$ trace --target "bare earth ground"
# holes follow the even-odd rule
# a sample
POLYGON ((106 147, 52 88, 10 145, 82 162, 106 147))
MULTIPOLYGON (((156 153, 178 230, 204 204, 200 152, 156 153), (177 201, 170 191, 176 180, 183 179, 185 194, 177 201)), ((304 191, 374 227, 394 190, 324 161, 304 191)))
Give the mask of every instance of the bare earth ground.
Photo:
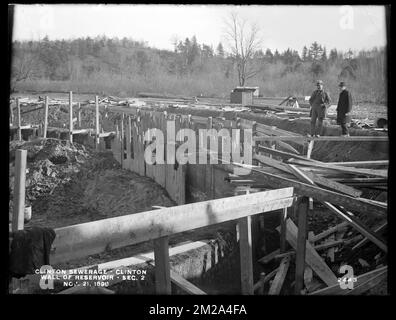
MULTIPOLYGON (((12 197, 13 177, 13 150, 19 148, 28 149, 27 200, 32 203, 33 219, 26 225, 48 226, 54 228, 111 217, 151 210, 153 205, 166 206, 174 205, 164 190, 152 180, 122 169, 109 152, 98 153, 76 143, 71 146, 68 142, 54 139, 40 140, 20 144, 14 141, 10 143, 10 197, 12 197)), ((354 267, 356 274, 364 273, 381 264, 386 264, 386 255, 382 254, 376 246, 370 243, 352 255, 349 247, 344 247, 336 253, 334 262, 327 261, 336 274, 340 264, 347 262, 354 267), (362 266, 358 259, 366 260, 370 267, 362 266)), ((62 267, 70 268, 123 258, 141 252, 152 251, 152 243, 145 243, 138 246, 130 246, 64 264, 62 267)), ((226 234, 235 227, 234 222, 176 236, 170 242, 175 243, 185 240, 196 240, 214 238, 227 238, 226 234)), ((309 230, 318 233, 342 221, 317 204, 314 212, 309 212, 309 230)), ((279 223, 278 214, 266 219, 265 248, 260 255, 267 254, 278 247, 279 237, 275 228, 279 223)), ((52 116, 53 123, 68 123, 68 111, 56 107, 52 116)), ((42 119, 40 111, 27 114, 24 119, 27 123, 42 119)), ((386 199, 386 194, 366 192, 366 197, 374 199, 381 197, 386 199)), ((87 110, 85 127, 93 127, 92 114, 87 110)), ((289 272, 290 280, 283 290, 284 294, 291 293, 290 285, 293 280, 293 272, 289 272)), ((75 95, 74 100, 79 101, 93 99, 93 95, 75 95)), ((264 272, 271 272, 277 264, 269 264, 264 267, 259 266, 264 272)), ((368 217, 362 217, 364 222, 371 227, 378 223, 368 217)), ((372 118, 377 116, 370 106, 365 109, 372 118)), ((67 99, 69 95, 48 94, 60 99, 67 99)), ((348 152, 338 148, 336 153, 348 152)), ((385 291, 376 294, 386 293, 386 284, 384 284, 385 291)), ((12 213, 12 200, 9 207, 12 213)), ((109 117, 109 126, 113 122, 109 117)), ((378 114, 383 114, 383 108, 378 114)))

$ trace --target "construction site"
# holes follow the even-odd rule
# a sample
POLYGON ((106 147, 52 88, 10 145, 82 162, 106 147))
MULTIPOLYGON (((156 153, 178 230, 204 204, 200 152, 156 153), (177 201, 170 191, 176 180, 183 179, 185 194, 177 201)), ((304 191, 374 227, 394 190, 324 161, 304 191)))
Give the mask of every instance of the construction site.
POLYGON ((306 136, 310 128, 310 106, 304 97, 257 97, 252 90, 237 89, 231 93, 229 99, 175 96, 143 92, 134 97, 121 97, 74 93, 14 94, 10 97, 9 190, 9 223, 11 272, 9 292, 13 294, 36 294, 231 295, 388 295, 387 233, 389 145, 386 112, 370 118, 353 113, 348 137, 341 136, 333 105, 327 111, 323 135, 316 137, 306 136), (12 254, 13 241, 17 234, 35 228, 46 228, 54 231, 46 263, 61 274, 43 285, 42 274, 33 272, 12 254), (82 281, 81 275, 106 275, 91 282, 82 281), (155 134, 156 148, 147 162, 147 151, 152 141, 155 134), (214 135, 201 136, 204 128, 214 135), (180 161, 183 154, 188 161, 180 161), (13 267, 13 259, 20 262, 13 267))

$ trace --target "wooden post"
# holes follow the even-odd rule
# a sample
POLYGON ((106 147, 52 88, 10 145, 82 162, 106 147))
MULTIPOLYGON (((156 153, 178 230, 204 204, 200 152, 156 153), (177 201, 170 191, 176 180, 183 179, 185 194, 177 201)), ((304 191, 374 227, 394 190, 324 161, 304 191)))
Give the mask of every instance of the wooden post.
MULTIPOLYGON (((211 199, 215 199, 215 188, 214 183, 215 185, 214 176, 214 167, 211 163, 211 161, 209 161, 210 175, 210 197, 211 199)), ((212 117, 208 117, 208 129, 212 129, 213 127, 213 119, 212 117)), ((209 151, 210 153, 210 150, 209 151)), ((211 160, 211 157, 210 158, 211 160)))
POLYGON ((73 140, 73 107, 72 102, 73 104, 72 97, 72 91, 70 91, 69 94, 69 140, 72 144, 73 140))
POLYGON ((308 202, 308 198, 303 196, 298 206, 298 233, 297 237, 296 258, 295 288, 295 294, 300 295, 303 289, 304 285, 304 280, 305 260, 306 252, 307 230, 307 222, 308 202))
POLYGON ((9 105, 10 109, 10 113, 11 123, 10 122, 11 126, 14 124, 14 114, 12 104, 9 105))
POLYGON ((81 128, 81 105, 82 104, 78 103, 78 116, 77 114, 78 127, 81 128))
POLYGON ((241 290, 243 295, 253 295, 254 293, 253 286, 254 288, 253 277, 252 241, 251 222, 251 215, 237 220, 238 222, 239 237, 240 255, 241 282, 241 290))
POLYGON ((314 140, 310 140, 308 144, 307 151, 307 158, 310 159, 311 157, 312 152, 314 145, 314 140))
POLYGON ((121 152, 121 167, 124 168, 124 157, 125 153, 124 148, 124 135, 125 137, 124 128, 124 113, 122 113, 121 118, 120 130, 121 140, 120 146, 121 152))
POLYGON ((25 190, 26 170, 26 166, 27 150, 16 150, 15 163, 15 180, 14 184, 13 205, 12 227, 12 231, 23 230, 24 226, 24 220, 25 198, 25 190))
POLYGON ((165 237, 159 238, 154 240, 154 247, 155 269, 155 280, 156 294, 160 294, 171 295, 171 280, 170 276, 169 253, 169 237, 165 237))
POLYGON ((48 114, 49 102, 49 98, 47 95, 45 98, 45 104, 44 109, 45 107, 44 118, 44 125, 43 138, 45 138, 47 137, 48 123, 48 114))
POLYGON ((99 126, 99 102, 97 94, 95 97, 95 119, 96 117, 95 126, 95 145, 97 151, 99 148, 99 135, 100 131, 99 126))
POLYGON ((132 116, 128 115, 127 122, 126 142, 127 158, 128 165, 128 169, 130 168, 131 154, 131 127, 132 129, 131 121, 131 117, 132 116))
POLYGON ((22 141, 21 124, 21 116, 20 103, 19 98, 16 99, 17 109, 17 130, 18 140, 21 141, 22 141))

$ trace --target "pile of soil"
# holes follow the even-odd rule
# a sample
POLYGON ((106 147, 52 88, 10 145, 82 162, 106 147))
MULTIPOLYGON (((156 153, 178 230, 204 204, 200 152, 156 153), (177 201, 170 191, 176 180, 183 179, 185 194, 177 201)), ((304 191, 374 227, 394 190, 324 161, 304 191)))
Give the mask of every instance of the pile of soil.
POLYGON ((10 147, 10 215, 12 211, 13 180, 15 149, 23 149, 27 150, 26 200, 32 204, 32 219, 28 225, 53 227, 53 228, 117 216, 151 210, 153 205, 168 206, 174 206, 173 201, 168 197, 167 192, 149 178, 141 177, 129 171, 121 169, 119 163, 115 161, 111 152, 97 152, 76 143, 72 144, 68 141, 53 139, 39 139, 28 142, 11 142, 10 147))

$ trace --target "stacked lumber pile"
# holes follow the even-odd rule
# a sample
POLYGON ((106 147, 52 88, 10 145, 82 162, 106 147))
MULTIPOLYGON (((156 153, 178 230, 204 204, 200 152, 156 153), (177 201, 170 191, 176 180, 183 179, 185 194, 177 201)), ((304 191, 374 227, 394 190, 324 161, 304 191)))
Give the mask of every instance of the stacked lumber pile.
MULTIPOLYGON (((382 236, 387 226, 387 203, 373 200, 362 197, 363 192, 360 188, 371 189, 386 189, 389 160, 328 163, 306 158, 298 154, 274 149, 258 144, 253 157, 257 165, 253 166, 250 174, 242 176, 230 174, 226 180, 240 188, 259 191, 276 187, 294 187, 296 194, 301 197, 309 197, 309 209, 315 214, 313 201, 317 201, 343 222, 316 234, 309 232, 306 247, 303 294, 361 294, 371 289, 387 279, 387 267, 383 265, 387 254, 387 245, 382 236), (354 288, 346 290, 341 288, 338 280, 341 275, 336 275, 333 269, 324 260, 334 261, 335 252, 340 252, 345 248, 350 248, 349 255, 353 256, 359 248, 363 248, 369 242, 374 243, 379 252, 373 258, 374 264, 370 265, 363 259, 359 259, 359 263, 371 271, 364 274, 358 275, 354 288), (369 220, 377 222, 373 226, 370 222, 370 227, 366 225, 369 220)), ((284 239, 290 244, 291 250, 278 249, 261 258, 259 262, 264 265, 278 260, 279 266, 268 274, 263 274, 255 286, 257 293, 280 294, 284 282, 297 251, 297 242, 298 228, 291 218, 286 218, 284 226, 284 239)), ((281 226, 277 228, 282 237, 281 226)), ((344 256, 346 263, 349 259, 344 256)))

